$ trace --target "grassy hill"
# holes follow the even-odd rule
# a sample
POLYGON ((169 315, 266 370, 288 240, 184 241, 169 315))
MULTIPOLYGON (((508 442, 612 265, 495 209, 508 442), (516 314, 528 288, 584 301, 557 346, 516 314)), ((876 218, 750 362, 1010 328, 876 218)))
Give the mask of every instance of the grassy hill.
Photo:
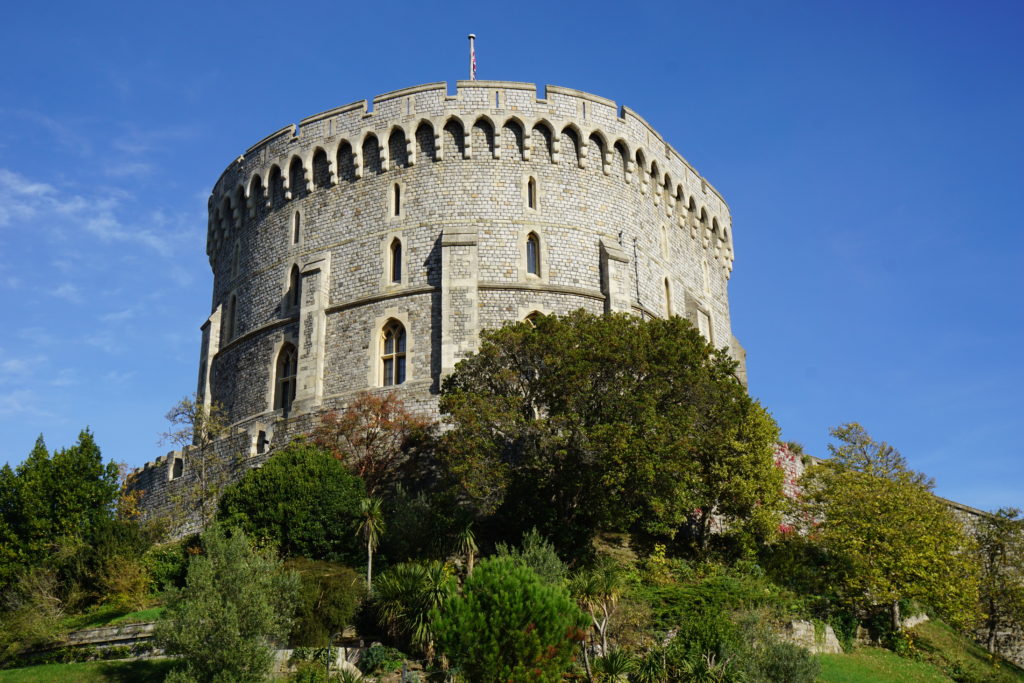
POLYGON ((851 653, 836 655, 820 655, 822 669, 820 680, 826 683, 887 683, 891 682, 926 683, 947 681, 1009 683, 1024 681, 1024 670, 997 658, 993 658, 982 648, 940 621, 930 621, 919 625, 911 630, 908 646, 902 656, 885 649, 869 647, 859 648, 851 653))

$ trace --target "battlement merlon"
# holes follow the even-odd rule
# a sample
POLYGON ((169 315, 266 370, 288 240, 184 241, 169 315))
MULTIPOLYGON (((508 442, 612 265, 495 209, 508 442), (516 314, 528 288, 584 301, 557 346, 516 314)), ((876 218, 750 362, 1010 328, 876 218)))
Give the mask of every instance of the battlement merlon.
MULTIPOLYGON (((215 183, 210 202, 214 205, 216 197, 229 193, 240 183, 238 173, 253 162, 258 166, 269 165, 263 156, 289 157, 291 150, 270 154, 275 147, 297 148, 318 141, 344 137, 342 130, 359 131, 373 126, 367 124, 375 119, 447 119, 449 115, 464 116, 518 111, 520 107, 529 106, 536 111, 544 110, 546 117, 558 121, 582 118, 595 124, 593 128, 601 130, 603 124, 615 123, 635 131, 634 138, 645 137, 640 147, 646 146, 657 157, 675 160, 700 180, 722 205, 725 215, 729 214, 728 204, 714 186, 699 174, 696 169, 641 116, 625 105, 619 106, 612 100, 566 87, 546 85, 544 98, 539 97, 536 84, 507 81, 456 81, 456 95, 448 95, 446 82, 429 83, 388 92, 374 97, 372 111, 364 99, 304 118, 297 124, 290 124, 260 140, 229 165, 215 183)), ((605 135, 609 142, 614 141, 618 135, 605 135)), ((241 181, 248 187, 248 177, 241 181)), ((725 220, 731 226, 731 217, 725 220)))

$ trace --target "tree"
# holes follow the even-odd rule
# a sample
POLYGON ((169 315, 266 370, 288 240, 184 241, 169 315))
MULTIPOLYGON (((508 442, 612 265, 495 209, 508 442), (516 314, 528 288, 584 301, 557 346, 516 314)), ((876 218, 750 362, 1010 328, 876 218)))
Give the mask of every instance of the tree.
POLYGON ((436 561, 431 561, 424 563, 402 563, 394 566, 380 577, 374 599, 374 608, 380 622, 391 636, 403 639, 410 645, 424 652, 429 659, 433 659, 435 638, 432 623, 432 612, 441 607, 455 592, 457 585, 456 579, 444 564, 436 561))
POLYGON ((285 562, 286 568, 297 573, 300 578, 300 588, 296 608, 295 620, 290 639, 294 646, 327 646, 332 635, 340 632, 352 623, 358 608, 365 595, 365 585, 356 571, 343 565, 323 561, 295 558, 285 562))
POLYGON ((382 499, 375 497, 366 497, 359 502, 359 515, 358 532, 363 538, 366 544, 367 556, 367 574, 366 583, 368 592, 372 592, 372 565, 373 555, 379 545, 379 541, 385 529, 385 523, 382 505, 382 499))
POLYGON ((434 613, 433 625, 439 648, 469 681, 494 682, 514 680, 560 681, 571 660, 574 645, 582 639, 587 620, 563 588, 546 584, 531 570, 508 558, 490 558, 481 562, 464 584, 462 595, 453 597, 434 613))
POLYGON ((604 560, 592 568, 579 571, 573 577, 570 583, 570 591, 590 617, 593 626, 601 640, 601 652, 604 656, 610 652, 608 642, 608 628, 612 617, 615 613, 624 587, 622 575, 618 568, 608 560, 604 560))
POLYGON ((431 420, 414 414, 406 409, 401 399, 393 391, 383 395, 368 393, 359 394, 340 414, 332 411, 322 417, 312 436, 314 442, 331 453, 364 480, 369 495, 376 495, 393 483, 401 467, 428 441, 433 424, 431 420))
POLYGON ((189 564, 185 587, 173 593, 156 629, 156 642, 170 654, 181 655, 184 667, 174 680, 203 681, 263 681, 269 672, 273 659, 272 643, 284 640, 288 634, 298 589, 298 576, 285 570, 271 551, 253 549, 244 533, 236 532, 229 536, 220 526, 214 525, 202 535, 203 553, 194 557, 189 564))
POLYGON ((1014 508, 1003 508, 992 514, 978 518, 974 523, 974 537, 977 544, 981 570, 980 595, 987 650, 994 653, 996 649, 996 635, 999 631, 1024 624, 1024 520, 1020 516, 1020 511, 1014 508))
POLYGON ((863 611, 882 605, 889 610, 892 630, 901 631, 900 600, 919 599, 936 608, 954 623, 965 624, 971 620, 977 599, 978 585, 972 545, 965 530, 946 504, 932 494, 928 478, 907 468, 903 457, 890 445, 873 441, 859 424, 848 423, 830 431, 840 444, 828 446, 833 457, 811 468, 803 479, 805 514, 812 540, 824 547, 844 598, 863 611))
POLYGON ((308 442, 295 441, 270 457, 261 468, 248 470, 238 482, 226 488, 220 502, 219 519, 231 526, 241 529, 250 537, 268 540, 275 544, 283 556, 299 557, 356 563, 362 555, 353 539, 360 513, 360 501, 365 497, 362 482, 327 453, 308 442))
POLYGON ((49 453, 41 435, 25 461, 13 469, 6 465, 0 471, 0 559, 0 588, 14 580, 22 571, 44 564, 54 567, 61 560, 91 545, 117 515, 121 487, 118 466, 112 462, 103 462, 101 452, 91 432, 87 429, 80 432, 76 445, 49 453))
POLYGON ((227 462, 216 450, 214 443, 228 434, 229 421, 226 413, 219 403, 205 404, 195 395, 183 398, 171 408, 165 416, 171 427, 161 435, 161 444, 171 444, 185 452, 187 475, 173 495, 174 515, 180 523, 193 519, 203 528, 210 523, 216 513, 218 500, 231 478, 231 462, 227 462))
POLYGON ((508 528, 522 532, 534 525, 563 547, 587 548, 596 530, 638 529, 672 538, 682 528, 692 531, 692 540, 700 553, 708 550, 712 529, 718 521, 736 537, 767 536, 777 529, 782 503, 780 471, 774 467, 772 451, 779 432, 773 420, 748 394, 735 376, 737 365, 725 349, 714 350, 688 322, 680 318, 646 320, 623 314, 596 316, 580 311, 564 317, 542 316, 531 324, 518 324, 482 333, 479 352, 459 363, 444 383, 440 407, 452 428, 443 435, 442 463, 467 500, 482 514, 497 512, 508 528))

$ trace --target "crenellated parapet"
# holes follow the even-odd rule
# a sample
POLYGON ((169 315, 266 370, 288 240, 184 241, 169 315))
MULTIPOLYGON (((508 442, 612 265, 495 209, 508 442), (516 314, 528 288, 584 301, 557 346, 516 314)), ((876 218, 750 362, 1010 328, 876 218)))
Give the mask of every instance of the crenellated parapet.
POLYGON ((638 114, 614 101, 572 89, 548 85, 542 98, 533 84, 496 81, 458 81, 455 95, 448 95, 446 82, 425 84, 376 96, 371 107, 365 99, 315 115, 281 129, 253 145, 224 171, 211 193, 207 252, 212 261, 248 223, 262 212, 284 211, 297 196, 320 192, 400 169, 457 158, 462 160, 513 159, 528 163, 570 164, 583 170, 594 169, 619 180, 643 196, 708 252, 710 261, 731 273, 734 255, 729 208, 718 192, 638 114))

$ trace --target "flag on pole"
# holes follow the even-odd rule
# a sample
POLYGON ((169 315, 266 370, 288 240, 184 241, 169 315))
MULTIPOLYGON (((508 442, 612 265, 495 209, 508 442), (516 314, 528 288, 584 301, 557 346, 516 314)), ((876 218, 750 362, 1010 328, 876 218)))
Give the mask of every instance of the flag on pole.
POLYGON ((470 80, 476 80, 476 74, 477 66, 475 54, 475 34, 469 34, 470 48, 470 80))

